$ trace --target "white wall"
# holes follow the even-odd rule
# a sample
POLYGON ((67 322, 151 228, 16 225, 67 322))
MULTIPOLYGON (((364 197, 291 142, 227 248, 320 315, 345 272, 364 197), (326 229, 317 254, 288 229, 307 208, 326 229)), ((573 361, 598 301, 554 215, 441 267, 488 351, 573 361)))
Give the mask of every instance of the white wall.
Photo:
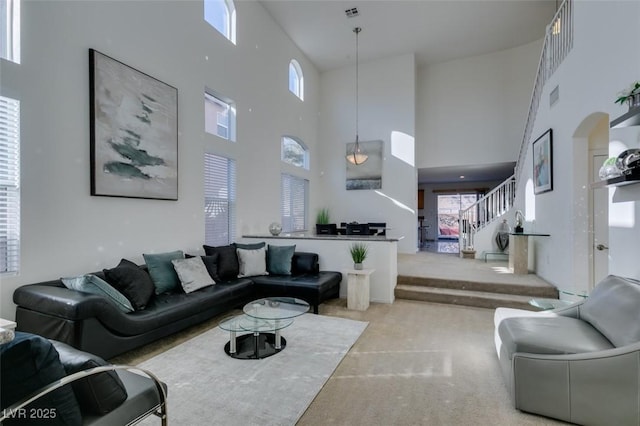
POLYGON ((21 270, 19 276, 3 277, 0 289, 0 317, 11 319, 14 315, 12 292, 19 285, 112 267, 123 257, 142 263, 142 253, 181 249, 192 253, 200 250, 204 239, 203 198, 203 152, 208 151, 237 158, 238 235, 250 231, 266 231, 269 223, 280 219, 280 172, 289 169, 280 163, 280 137, 284 134, 299 136, 311 150, 311 171, 297 174, 311 180, 311 204, 317 205, 319 159, 317 142, 319 75, 312 65, 257 2, 236 2, 238 26, 236 47, 203 20, 203 2, 189 1, 65 1, 26 2, 22 6, 22 65, 2 61, 0 94, 21 100, 22 223, 21 270), (93 48, 178 88, 179 134, 179 201, 168 201, 97 197, 89 196, 89 103, 88 48, 93 48), (237 144, 228 143, 204 133, 203 94, 205 85, 234 100, 238 109, 237 144), (305 101, 301 102, 288 91, 288 65, 291 58, 296 58, 303 69, 305 80, 305 101))
POLYGON ((355 141, 355 66, 321 73, 321 83, 319 136, 318 142, 323 148, 321 179, 324 196, 321 207, 329 207, 333 221, 386 222, 392 229, 386 233, 393 238, 405 237, 398 243, 398 252, 411 253, 416 251, 417 225, 417 174, 414 166, 415 106, 415 61, 413 55, 402 55, 359 65, 359 133, 361 141, 380 140, 384 142, 383 155, 382 190, 346 190, 346 144, 355 141))
POLYGON ((487 164, 514 161, 517 157, 542 45, 540 40, 527 45, 483 55, 422 67, 418 69, 416 122, 417 168, 487 164))
MULTIPOLYGON (((613 103, 617 93, 639 78, 640 56, 632 52, 637 52, 637 42, 640 38, 640 3, 620 1, 595 2, 579 1, 574 3, 574 48, 546 85, 532 135, 532 142, 549 128, 553 128, 553 191, 526 198, 525 189, 531 178, 532 161, 530 149, 524 163, 523 174, 518 184, 517 207, 530 212, 528 220, 535 218, 537 231, 550 233, 552 237, 536 239, 536 268, 538 275, 561 288, 587 289, 583 270, 575 270, 589 264, 589 260, 580 262, 575 256, 585 256, 585 248, 575 246, 587 240, 575 234, 588 232, 588 229, 574 227, 587 213, 586 201, 577 194, 576 186, 589 184, 576 181, 575 168, 589 167, 585 163, 586 155, 577 155, 573 136, 587 118, 599 112, 607 113, 611 121, 628 110, 613 103), (560 88, 560 101, 549 108, 549 93, 557 84, 560 88)), ((609 206, 610 224, 618 222, 616 207, 616 195, 631 201, 624 201, 627 220, 625 226, 611 225, 609 234, 610 259, 609 269, 611 273, 640 278, 640 271, 637 260, 640 231, 637 212, 640 208, 640 194, 637 186, 615 189, 614 203, 609 206)), ((628 147, 640 147, 636 130, 631 130, 623 136, 628 147)), ((617 134, 613 130, 609 132, 609 140, 617 134)), ((588 141, 586 137, 584 150, 588 150, 588 141)))

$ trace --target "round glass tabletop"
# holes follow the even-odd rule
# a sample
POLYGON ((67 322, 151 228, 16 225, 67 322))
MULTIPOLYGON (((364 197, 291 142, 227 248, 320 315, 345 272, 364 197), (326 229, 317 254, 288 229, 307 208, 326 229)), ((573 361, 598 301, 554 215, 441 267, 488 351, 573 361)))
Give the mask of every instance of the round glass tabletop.
POLYGON ((268 297, 250 302, 243 307, 244 313, 251 317, 268 320, 279 320, 297 317, 309 311, 310 305, 305 301, 300 299, 287 297, 268 297))
POLYGON ((218 325, 222 330, 233 332, 241 332, 245 331, 254 332, 272 332, 283 329, 289 326, 293 323, 293 319, 288 318, 284 319, 274 320, 262 319, 245 315, 238 315, 225 318, 218 325))

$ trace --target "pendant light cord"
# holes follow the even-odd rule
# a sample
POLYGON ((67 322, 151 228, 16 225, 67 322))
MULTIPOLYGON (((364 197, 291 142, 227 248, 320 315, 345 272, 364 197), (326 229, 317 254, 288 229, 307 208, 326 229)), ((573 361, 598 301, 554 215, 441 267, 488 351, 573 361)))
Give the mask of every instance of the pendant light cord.
POLYGON ((355 27, 353 31, 356 33, 356 145, 354 151, 359 148, 359 44, 358 42, 359 38, 359 34, 361 31, 361 27, 355 27))

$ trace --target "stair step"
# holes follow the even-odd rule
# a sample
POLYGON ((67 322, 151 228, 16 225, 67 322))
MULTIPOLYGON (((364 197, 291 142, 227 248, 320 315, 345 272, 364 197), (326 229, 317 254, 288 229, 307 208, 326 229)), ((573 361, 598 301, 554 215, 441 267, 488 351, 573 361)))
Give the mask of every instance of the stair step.
POLYGON ((529 304, 531 296, 527 295, 501 294, 493 292, 454 289, 450 288, 439 288, 424 286, 397 284, 395 291, 396 298, 403 299, 462 305, 494 309, 498 307, 506 307, 520 309, 539 310, 529 304))
POLYGON ((425 277, 419 277, 399 275, 397 279, 398 286, 402 285, 417 288, 434 288, 443 289, 462 290, 487 293, 497 293, 503 295, 516 295, 527 296, 529 300, 531 297, 552 298, 558 298, 558 292, 556 288, 550 285, 546 286, 538 285, 514 284, 503 283, 483 282, 469 281, 453 279, 425 277))

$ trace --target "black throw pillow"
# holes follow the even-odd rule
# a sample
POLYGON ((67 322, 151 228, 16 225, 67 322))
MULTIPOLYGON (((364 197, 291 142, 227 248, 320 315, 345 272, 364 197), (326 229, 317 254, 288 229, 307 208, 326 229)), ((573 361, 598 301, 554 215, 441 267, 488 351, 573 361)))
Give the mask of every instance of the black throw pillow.
MULTIPOLYGON (((28 333, 15 332, 15 339, 0 346, 0 409, 4 410, 13 404, 17 403, 55 381, 67 376, 65 370, 59 359, 58 353, 50 341, 40 336, 28 333)), ((7 412, 9 418, 2 423, 6 426, 15 425, 68 425, 78 426, 83 423, 79 406, 71 386, 66 385, 40 398, 27 406, 25 411, 16 412, 13 416, 7 412)))
POLYGON ((146 307, 155 292, 155 287, 148 273, 132 262, 126 259, 122 259, 116 267, 111 269, 104 269, 103 272, 108 283, 122 293, 131 303, 135 310, 141 310, 146 307))
MULTIPOLYGON (((205 256, 201 256, 201 260, 202 259, 209 274, 214 281, 214 282, 218 282, 222 281, 218 274, 218 268, 217 263, 218 265, 219 253, 214 253, 216 254, 205 256)), ((185 254, 185 258, 192 258, 197 256, 185 254)))
POLYGON ((214 247, 206 245, 202 245, 207 256, 212 256, 218 253, 217 274, 221 281, 228 281, 236 279, 239 274, 239 264, 235 245, 222 246, 214 247))
MULTIPOLYGON (((72 383, 73 390, 78 401, 82 412, 95 415, 104 415, 121 405, 128 397, 126 389, 115 370, 96 374, 79 379, 72 383)), ((61 342, 51 341, 58 353, 63 367, 68 375, 95 367, 110 365, 101 358, 95 355, 81 351, 61 342)))

